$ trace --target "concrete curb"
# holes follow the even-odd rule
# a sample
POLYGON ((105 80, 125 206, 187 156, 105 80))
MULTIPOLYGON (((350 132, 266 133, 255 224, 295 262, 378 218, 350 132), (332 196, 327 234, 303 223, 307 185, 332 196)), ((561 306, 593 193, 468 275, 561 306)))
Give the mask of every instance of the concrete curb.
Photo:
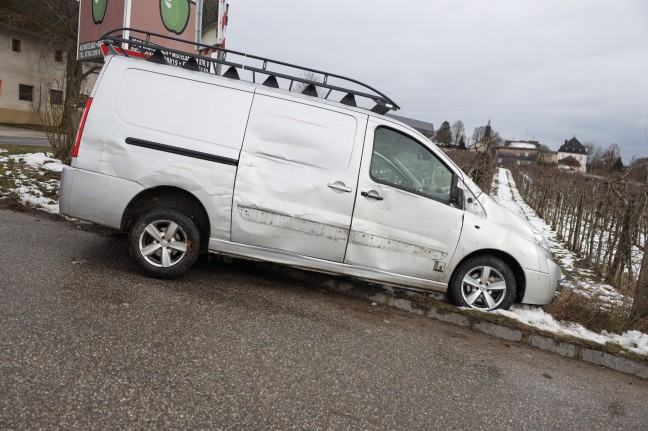
POLYGON ((522 343, 549 352, 573 359, 605 367, 613 370, 643 378, 648 380, 648 359, 643 361, 624 356, 623 353, 614 354, 607 351, 603 346, 599 349, 585 342, 581 344, 562 340, 560 337, 554 338, 551 333, 538 334, 531 329, 526 330, 500 323, 493 323, 472 313, 463 313, 462 310, 450 311, 451 305, 441 307, 431 304, 432 300, 442 300, 445 295, 434 293, 410 290, 359 281, 351 281, 347 279, 313 273, 271 264, 265 264, 267 269, 300 281, 311 282, 332 291, 379 304, 396 308, 403 311, 474 330, 489 336, 509 341, 522 343))

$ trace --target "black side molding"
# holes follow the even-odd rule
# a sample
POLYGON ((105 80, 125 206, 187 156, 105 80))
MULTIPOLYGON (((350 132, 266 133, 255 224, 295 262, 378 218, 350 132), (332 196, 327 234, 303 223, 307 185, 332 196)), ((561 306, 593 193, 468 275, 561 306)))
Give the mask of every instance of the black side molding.
POLYGON ((227 165, 238 166, 238 160, 201 152, 158 143, 139 139, 130 137, 129 137, 124 140, 125 142, 130 145, 147 148, 193 158, 210 161, 227 165))

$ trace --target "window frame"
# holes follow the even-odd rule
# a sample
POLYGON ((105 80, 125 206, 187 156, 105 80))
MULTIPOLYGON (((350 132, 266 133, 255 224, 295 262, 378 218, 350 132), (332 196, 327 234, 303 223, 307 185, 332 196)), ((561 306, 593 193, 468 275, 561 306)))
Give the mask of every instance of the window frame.
POLYGON ((63 103, 63 91, 58 89, 51 88, 50 91, 50 104, 59 106, 64 104, 63 103), (58 98, 58 103, 55 99, 54 94, 57 94, 59 99, 58 98))
MULTIPOLYGON (((379 184, 394 188, 444 204, 449 205, 455 205, 462 210, 461 198, 459 198, 459 203, 453 203, 453 196, 457 189, 458 176, 457 172, 453 169, 429 147, 413 136, 397 129, 386 125, 379 125, 373 130, 373 134, 370 162, 368 173, 371 180, 379 184), (378 179, 372 174, 373 158, 374 154, 379 154, 390 163, 394 164, 383 155, 375 152, 375 139, 376 132, 380 127, 392 131, 412 140, 417 144, 421 146, 435 158, 451 173, 450 192, 447 201, 425 193, 412 188, 407 188, 378 179)), ((399 171, 401 170, 396 166, 399 171)))
POLYGON ((25 84, 19 84, 19 88, 18 97, 19 101, 33 102, 34 94, 34 86, 29 85, 25 84), (23 87, 27 89, 30 89, 29 94, 29 98, 23 98, 23 92, 21 91, 23 87))
POLYGON ((63 62, 63 51, 59 49, 58 49, 54 51, 54 60, 57 62, 63 62))
POLYGON ((12 38, 11 41, 11 46, 12 52, 21 53, 22 51, 22 40, 17 38, 12 38))

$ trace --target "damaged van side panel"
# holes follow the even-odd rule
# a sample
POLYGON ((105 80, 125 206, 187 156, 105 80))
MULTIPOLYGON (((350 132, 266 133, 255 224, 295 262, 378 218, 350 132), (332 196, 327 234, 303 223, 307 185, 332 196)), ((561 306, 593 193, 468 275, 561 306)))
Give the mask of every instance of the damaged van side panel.
MULTIPOLYGON (((373 118, 369 120, 362 164, 359 175, 358 191, 348 246, 345 260, 347 264, 366 267, 391 273, 443 283, 447 283, 451 274, 446 269, 454 253, 463 225, 463 210, 424 196, 389 185, 377 182, 369 175, 375 146, 374 139, 375 132, 378 128, 386 126, 423 145, 424 139, 419 139, 408 130, 387 122, 377 122, 373 118), (378 196, 379 200, 363 194, 378 196)), ((430 157, 436 157, 434 152, 428 146, 430 157)))
POLYGON ((331 106, 300 103, 269 92, 258 89, 255 96, 241 153, 235 188, 232 221, 232 240, 239 243, 282 250, 307 256, 339 262, 343 261, 350 228, 367 115, 341 110, 331 106))

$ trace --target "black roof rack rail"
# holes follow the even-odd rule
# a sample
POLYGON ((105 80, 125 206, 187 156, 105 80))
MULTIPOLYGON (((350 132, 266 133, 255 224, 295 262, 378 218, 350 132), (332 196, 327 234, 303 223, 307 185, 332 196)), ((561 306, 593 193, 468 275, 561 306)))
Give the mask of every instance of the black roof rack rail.
POLYGON ((101 38, 107 46, 109 54, 119 54, 130 56, 125 49, 111 49, 128 45, 129 49, 151 55, 150 61, 177 66, 238 79, 241 75, 238 71, 248 71, 252 73, 252 83, 262 82, 269 87, 279 88, 277 77, 290 82, 288 90, 292 90, 294 83, 301 83, 304 88, 301 93, 327 99, 335 91, 344 94, 341 102, 355 107, 355 97, 373 101, 376 105, 370 110, 382 114, 392 110, 401 109, 395 102, 383 93, 368 85, 354 79, 331 73, 257 56, 182 39, 166 35, 133 28, 122 27, 110 31, 101 38), (151 41, 152 37, 183 43, 192 49, 185 51, 169 48, 151 41), (221 53, 220 58, 212 58, 195 52, 202 49, 221 53), (227 60, 228 55, 243 57, 241 64, 227 60), (248 60, 260 63, 256 65, 246 64, 248 60), (225 73, 220 74, 221 66, 227 67, 225 73), (122 36, 126 31, 131 37, 127 39, 122 36), (323 89, 324 94, 320 96, 316 89, 323 89), (133 34, 143 36, 135 39, 133 34), (261 78, 257 80, 257 74, 262 74, 261 78), (294 69, 296 73, 286 69, 294 69), (321 81, 315 79, 321 76, 321 81))

